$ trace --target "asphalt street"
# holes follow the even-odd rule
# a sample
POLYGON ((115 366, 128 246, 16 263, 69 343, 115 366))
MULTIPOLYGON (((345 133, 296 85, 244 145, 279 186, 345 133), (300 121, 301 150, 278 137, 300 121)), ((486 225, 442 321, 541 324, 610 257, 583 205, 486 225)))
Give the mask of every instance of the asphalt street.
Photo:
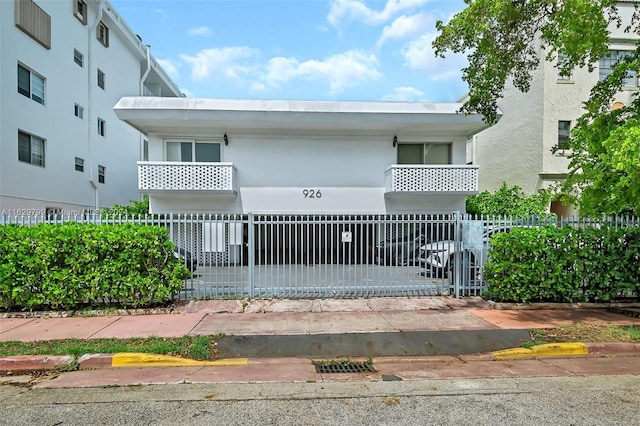
POLYGON ((420 425, 424 424, 455 425, 530 425, 551 424, 574 425, 636 425, 640 416, 640 379, 635 375, 612 376, 599 376, 430 380, 407 382, 366 382, 231 384, 181 384, 96 388, 32 389, 14 386, 0 386, 0 409, 3 425, 176 425, 214 424, 219 425, 420 425))

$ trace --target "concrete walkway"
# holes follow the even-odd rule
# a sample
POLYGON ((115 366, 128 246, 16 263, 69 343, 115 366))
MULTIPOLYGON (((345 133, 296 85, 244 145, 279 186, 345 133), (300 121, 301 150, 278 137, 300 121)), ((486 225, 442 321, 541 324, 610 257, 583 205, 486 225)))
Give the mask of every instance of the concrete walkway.
MULTIPOLYGON (((141 368, 133 364, 117 369, 111 354, 86 357, 81 360, 80 371, 65 373, 43 382, 37 386, 94 386, 154 383, 339 381, 362 380, 414 380, 439 377, 509 377, 515 375, 573 375, 591 371, 620 374, 640 374, 640 344, 589 344, 580 352, 563 352, 570 355, 587 354, 600 360, 540 360, 545 351, 533 352, 529 357, 513 352, 513 358, 529 358, 515 363, 493 355, 492 351, 519 347, 521 341, 529 339, 529 329, 555 327, 574 324, 640 324, 640 319, 631 312, 598 308, 564 309, 524 309, 515 306, 511 309, 498 309, 479 298, 430 297, 426 298, 391 298, 340 300, 230 300, 194 301, 155 311, 113 312, 109 315, 61 317, 57 314, 28 317, 18 314, 0 317, 0 341, 38 341, 73 338, 86 339, 144 337, 181 337, 187 335, 227 335, 217 340, 220 348, 227 344, 226 353, 235 358, 213 365, 181 365, 159 368, 141 368), (337 359, 336 353, 351 358, 374 359, 375 373, 318 374, 309 359, 337 359), (251 349, 265 347, 282 355, 266 356, 254 352, 242 353, 243 344, 251 349), (430 348, 427 352, 411 352, 411 342, 430 348), (335 352, 312 352, 323 345, 335 352)), ((45 370, 69 363, 72 357, 0 357, 0 370, 45 370)), ((562 347, 552 348, 546 355, 563 357, 562 347)))
POLYGON ((529 309, 498 310, 479 298, 458 299, 443 297, 401 298, 305 300, 226 300, 194 301, 175 307, 172 311, 162 310, 157 313, 142 315, 135 311, 93 317, 91 313, 70 317, 32 317, 22 318, 18 315, 0 318, 0 341, 37 341, 76 338, 83 339, 149 337, 179 337, 187 335, 212 335, 221 334, 239 336, 264 335, 300 335, 424 331, 493 330, 547 328, 582 323, 640 324, 640 319, 602 309, 529 309))

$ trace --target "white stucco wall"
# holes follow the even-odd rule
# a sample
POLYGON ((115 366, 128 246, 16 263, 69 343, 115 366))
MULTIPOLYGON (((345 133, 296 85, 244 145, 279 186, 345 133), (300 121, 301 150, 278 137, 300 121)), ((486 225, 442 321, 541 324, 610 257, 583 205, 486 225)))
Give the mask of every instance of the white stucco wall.
POLYGON ((51 49, 47 50, 14 25, 14 0, 0 2, 0 138, 0 209, 12 212, 18 209, 41 209, 52 207, 74 210, 96 207, 96 202, 102 207, 116 203, 125 204, 132 199, 138 199, 136 161, 140 159, 140 133, 118 119, 112 107, 122 95, 139 95, 139 84, 144 57, 136 47, 131 44, 131 34, 125 33, 120 25, 113 21, 115 11, 103 14, 102 20, 109 28, 109 48, 105 47, 96 40, 93 24, 97 14, 97 2, 89 1, 88 24, 84 25, 73 16, 73 1, 35 1, 51 18, 51 49), (45 78, 45 104, 41 105, 17 92, 17 67, 18 61, 45 78), (18 129, 45 139, 45 168, 18 161, 18 129), (97 134, 97 117, 106 121, 106 138, 97 134), (97 68, 106 74, 105 91, 97 86, 97 68), (106 184, 98 183, 98 164, 106 167, 106 184), (74 61, 74 48, 84 55, 84 66, 80 67, 74 61), (80 119, 74 116, 74 103, 84 107, 84 118, 80 119), (84 158, 84 172, 75 171, 75 157, 84 158), (90 181, 94 181, 98 190, 93 189, 90 181))
MULTIPOLYGON (((221 195, 150 195, 151 208, 154 213, 171 212, 286 213, 380 213, 464 210, 464 196, 420 195, 384 195, 385 169, 396 162, 397 148, 393 146, 389 135, 369 136, 355 134, 339 136, 324 136, 317 130, 313 136, 284 132, 281 136, 231 133, 229 146, 222 144, 222 162, 232 162, 237 170, 236 174, 238 191, 237 196, 221 195), (322 192, 322 197, 312 199, 304 196, 304 189, 322 192)), ((401 138, 405 142, 419 142, 452 143, 453 161, 463 165, 465 144, 465 138, 424 137, 401 138)), ((164 145, 166 139, 176 139, 177 135, 159 135, 149 134, 150 161, 166 161, 164 145)), ((218 140, 212 135, 192 135, 183 139, 218 140)))

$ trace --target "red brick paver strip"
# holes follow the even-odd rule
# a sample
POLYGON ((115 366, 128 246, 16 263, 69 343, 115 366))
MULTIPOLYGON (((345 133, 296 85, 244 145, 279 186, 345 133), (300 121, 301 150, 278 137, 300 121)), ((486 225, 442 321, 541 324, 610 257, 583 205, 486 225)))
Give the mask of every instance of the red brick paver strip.
POLYGON ((4 333, 17 327, 19 327, 34 321, 37 319, 35 318, 0 318, 0 334, 4 333))
POLYGON ((10 341, 15 340, 24 342, 66 339, 73 338, 86 339, 98 333, 103 329, 118 321, 122 317, 84 317, 62 318, 39 318, 0 334, 0 341, 10 341))
POLYGON ((175 314, 143 315, 123 317, 101 330, 91 335, 90 338, 123 338, 146 337, 156 336, 157 337, 181 337, 189 334, 202 320, 207 315, 200 313, 195 313, 191 314, 175 314))

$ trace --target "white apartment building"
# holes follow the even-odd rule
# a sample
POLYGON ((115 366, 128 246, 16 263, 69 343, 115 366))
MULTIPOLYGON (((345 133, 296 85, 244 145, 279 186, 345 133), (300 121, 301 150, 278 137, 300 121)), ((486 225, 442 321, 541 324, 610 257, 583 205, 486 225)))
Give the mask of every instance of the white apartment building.
POLYGON ((124 97, 114 107, 117 117, 149 136, 149 161, 138 162, 139 191, 150 196, 151 213, 183 212, 188 213, 352 214, 387 214, 411 212, 464 211, 466 196, 478 193, 478 167, 465 165, 465 146, 467 138, 486 127, 481 116, 457 114, 459 103, 352 102, 124 97))
POLYGON ((6 214, 28 214, 58 211, 73 212, 126 203, 140 197, 137 188, 136 162, 145 158, 146 137, 116 117, 113 107, 122 96, 183 96, 143 43, 106 0, 2 0, 0 6, 0 211, 6 214))
MULTIPOLYGON (((624 24, 619 28, 612 26, 609 56, 601 59, 593 72, 577 68, 571 76, 565 77, 559 75, 556 61, 551 62, 542 60, 541 66, 534 72, 530 90, 525 94, 512 87, 508 87, 499 105, 504 114, 499 123, 476 135, 467 142, 467 163, 479 165, 479 191, 496 191, 505 181, 509 186, 518 185, 527 193, 533 193, 542 188, 546 188, 565 179, 568 168, 568 150, 562 148, 552 153, 552 148, 557 145, 562 147, 576 121, 583 114, 582 103, 588 99, 592 87, 609 73, 618 58, 636 49, 639 38, 638 33, 624 33, 625 22, 629 23, 634 9, 633 1, 620 1, 618 6, 624 24)), ((628 84, 611 105, 612 109, 629 102, 633 93, 638 90, 638 75, 631 75, 628 79, 628 84)), ((559 201, 551 204, 551 211, 563 215, 573 214, 570 206, 563 206, 559 201)), ((540 51, 540 57, 544 58, 544 52, 540 51)))

